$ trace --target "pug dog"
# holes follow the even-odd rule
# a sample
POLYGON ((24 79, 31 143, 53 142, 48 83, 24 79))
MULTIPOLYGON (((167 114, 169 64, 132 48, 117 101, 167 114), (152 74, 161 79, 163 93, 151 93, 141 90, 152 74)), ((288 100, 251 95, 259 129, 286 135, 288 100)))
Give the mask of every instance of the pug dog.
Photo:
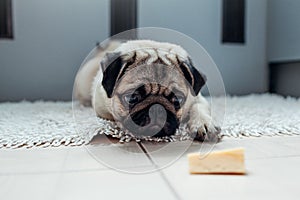
POLYGON ((205 98, 201 95, 200 91, 206 82, 206 78, 204 74, 197 70, 187 52, 181 46, 169 43, 146 40, 132 40, 127 42, 113 41, 109 42, 105 49, 100 49, 98 54, 83 66, 76 76, 74 92, 77 98, 82 104, 93 106, 97 116, 110 120, 116 121, 118 126, 122 129, 129 130, 132 134, 157 137, 161 137, 174 135, 180 125, 186 125, 188 133, 197 140, 204 141, 214 141, 219 139, 220 128, 215 125, 210 113, 210 108, 208 103, 205 98))

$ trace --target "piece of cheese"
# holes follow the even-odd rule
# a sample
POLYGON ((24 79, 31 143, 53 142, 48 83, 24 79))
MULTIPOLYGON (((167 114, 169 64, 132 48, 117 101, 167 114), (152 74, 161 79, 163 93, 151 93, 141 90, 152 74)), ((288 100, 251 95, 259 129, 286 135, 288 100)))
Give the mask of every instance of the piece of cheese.
POLYGON ((212 152, 207 155, 202 155, 199 153, 193 153, 188 155, 189 165, 189 170, 191 174, 244 174, 246 173, 244 161, 244 149, 242 148, 238 148, 240 149, 235 149, 219 151, 212 152))

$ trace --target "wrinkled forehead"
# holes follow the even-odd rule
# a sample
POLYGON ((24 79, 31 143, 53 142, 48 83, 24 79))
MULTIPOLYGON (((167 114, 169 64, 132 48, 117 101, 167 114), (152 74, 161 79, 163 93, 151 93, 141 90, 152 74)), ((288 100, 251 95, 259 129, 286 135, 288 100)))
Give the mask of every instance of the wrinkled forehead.
POLYGON ((127 90, 137 89, 138 85, 139 86, 150 84, 152 85, 155 84, 168 88, 169 90, 178 89, 182 91, 186 91, 188 89, 187 84, 188 84, 183 75, 181 71, 179 71, 175 66, 171 65, 157 64, 153 63, 153 64, 142 65, 131 68, 129 67, 126 71, 124 76, 120 80, 117 87, 120 93, 124 92, 127 90))

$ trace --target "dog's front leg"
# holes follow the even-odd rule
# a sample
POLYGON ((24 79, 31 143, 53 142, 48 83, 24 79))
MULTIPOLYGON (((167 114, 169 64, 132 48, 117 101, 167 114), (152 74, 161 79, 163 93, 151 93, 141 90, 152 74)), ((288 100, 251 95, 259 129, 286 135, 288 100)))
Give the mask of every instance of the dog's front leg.
POLYGON ((216 125, 211 116, 211 113, 209 104, 205 98, 200 94, 199 94, 193 105, 191 105, 189 116, 189 120, 187 124, 190 132, 195 138, 196 140, 203 141, 207 141, 214 142, 219 140, 220 131, 221 131, 220 127, 216 125))

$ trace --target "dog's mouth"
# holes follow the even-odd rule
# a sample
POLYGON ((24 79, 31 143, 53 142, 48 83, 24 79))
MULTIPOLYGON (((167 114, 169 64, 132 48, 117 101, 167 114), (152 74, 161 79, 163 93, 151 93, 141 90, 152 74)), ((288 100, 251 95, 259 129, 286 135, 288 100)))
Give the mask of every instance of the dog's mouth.
POLYGON ((143 136, 158 137, 162 137, 171 136, 175 134, 178 127, 177 122, 176 125, 173 125, 173 123, 166 122, 164 126, 156 125, 141 126, 137 128, 138 127, 133 127, 130 123, 126 123, 122 125, 129 131, 136 136, 143 136))

